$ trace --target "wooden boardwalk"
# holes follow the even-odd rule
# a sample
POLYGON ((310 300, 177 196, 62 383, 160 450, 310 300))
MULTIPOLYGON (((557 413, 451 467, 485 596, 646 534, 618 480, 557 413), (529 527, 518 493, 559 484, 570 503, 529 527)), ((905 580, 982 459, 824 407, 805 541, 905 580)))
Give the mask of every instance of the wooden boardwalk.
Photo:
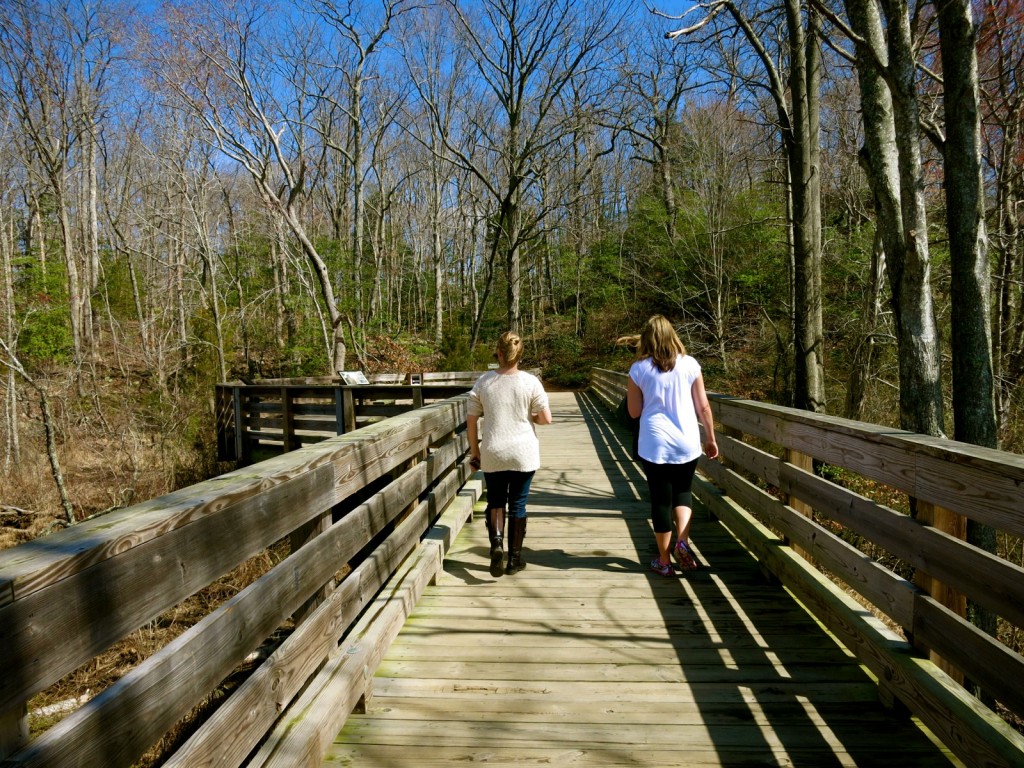
POLYGON ((780 586, 766 582, 755 562, 717 521, 698 513, 691 533, 703 569, 671 580, 646 570, 654 551, 642 474, 628 459, 622 431, 606 422, 603 411, 583 394, 553 393, 554 425, 540 428, 543 465, 532 486, 524 572, 494 579, 488 573, 486 531, 480 516, 463 530, 446 559, 444 576, 427 590, 376 673, 366 714, 352 714, 325 759, 325 765, 401 767, 484 763, 488 765, 661 766, 946 766, 955 763, 911 720, 878 704, 876 687, 865 671, 780 586))

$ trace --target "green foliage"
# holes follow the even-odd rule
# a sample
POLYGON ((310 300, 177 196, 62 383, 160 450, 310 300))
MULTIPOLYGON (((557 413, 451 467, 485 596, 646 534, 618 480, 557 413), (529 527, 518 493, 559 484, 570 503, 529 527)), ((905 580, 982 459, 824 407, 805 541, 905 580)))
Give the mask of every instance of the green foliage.
POLYGON ((35 310, 26 314, 24 326, 19 339, 19 350, 24 361, 33 361, 43 363, 50 361, 62 363, 71 361, 73 354, 73 342, 68 311, 45 302, 35 310))
POLYGON ((441 357, 439 365, 441 371, 465 371, 474 369, 474 356, 470 346, 469 332, 466 328, 448 327, 443 334, 442 341, 439 351, 441 357))
MULTIPOLYGON (((534 340, 539 349, 539 355, 545 381, 557 386, 573 389, 584 387, 589 382, 590 370, 593 364, 584 354, 583 344, 569 325, 569 319, 564 320, 542 336, 534 340)), ((527 368, 532 366, 527 360, 527 368)))
POLYGON ((39 262, 31 258, 23 258, 16 261, 17 277, 16 281, 18 312, 23 321, 18 343, 20 355, 25 363, 68 362, 73 358, 74 346, 70 323, 70 315, 64 271, 52 263, 44 274, 39 262))

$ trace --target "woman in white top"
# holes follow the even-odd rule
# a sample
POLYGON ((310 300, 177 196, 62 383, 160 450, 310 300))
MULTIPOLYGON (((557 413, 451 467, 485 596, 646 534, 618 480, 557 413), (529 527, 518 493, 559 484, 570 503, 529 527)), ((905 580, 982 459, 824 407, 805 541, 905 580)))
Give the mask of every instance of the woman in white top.
POLYGON ((499 338, 496 351, 499 367, 482 375, 475 383, 469 397, 467 427, 472 463, 485 473, 488 503, 486 519, 490 540, 490 574, 498 578, 502 573, 505 508, 508 504, 509 555, 505 573, 513 574, 526 567, 521 554, 527 519, 526 502, 533 475, 540 465, 539 442, 533 425, 553 423, 548 398, 538 378, 517 368, 525 350, 521 338, 513 332, 507 332, 499 338))
POLYGON ((627 406, 631 417, 640 419, 638 453, 642 461, 649 486, 652 521, 659 555, 651 561, 650 569, 664 576, 673 576, 670 551, 674 552, 682 570, 695 570, 697 565, 689 544, 689 531, 692 514, 691 484, 698 460, 702 452, 698 422, 704 427, 705 439, 703 450, 711 460, 718 457, 711 407, 708 401, 700 367, 696 360, 686 354, 685 348, 669 321, 661 315, 655 315, 648 320, 640 336, 636 360, 630 368, 627 389, 627 406), (672 549, 673 523, 677 539, 672 549))

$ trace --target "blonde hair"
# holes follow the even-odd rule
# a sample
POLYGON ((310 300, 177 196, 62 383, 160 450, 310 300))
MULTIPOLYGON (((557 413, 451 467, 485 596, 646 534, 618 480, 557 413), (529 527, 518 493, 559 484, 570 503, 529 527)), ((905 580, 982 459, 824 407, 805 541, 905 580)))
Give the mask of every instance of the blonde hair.
POLYGON ((663 316, 659 314, 649 318, 641 332, 637 352, 637 360, 650 358, 655 366, 662 372, 667 372, 673 370, 678 355, 686 355, 686 349, 670 322, 663 316))
POLYGON ((514 332, 509 331, 502 334, 499 338, 497 344, 497 351, 504 364, 511 367, 518 364, 524 354, 525 350, 523 342, 520 336, 514 332))

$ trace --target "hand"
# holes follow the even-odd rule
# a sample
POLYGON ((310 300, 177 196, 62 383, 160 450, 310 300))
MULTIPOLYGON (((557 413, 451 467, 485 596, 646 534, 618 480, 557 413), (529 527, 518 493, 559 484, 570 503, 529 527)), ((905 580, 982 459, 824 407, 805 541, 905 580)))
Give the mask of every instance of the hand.
POLYGON ((470 466, 475 470, 479 470, 481 466, 481 461, 479 455, 475 455, 470 457, 470 466))
POLYGON ((710 460, 715 460, 721 457, 719 455, 719 450, 716 442, 712 441, 706 443, 704 447, 705 453, 710 460))

